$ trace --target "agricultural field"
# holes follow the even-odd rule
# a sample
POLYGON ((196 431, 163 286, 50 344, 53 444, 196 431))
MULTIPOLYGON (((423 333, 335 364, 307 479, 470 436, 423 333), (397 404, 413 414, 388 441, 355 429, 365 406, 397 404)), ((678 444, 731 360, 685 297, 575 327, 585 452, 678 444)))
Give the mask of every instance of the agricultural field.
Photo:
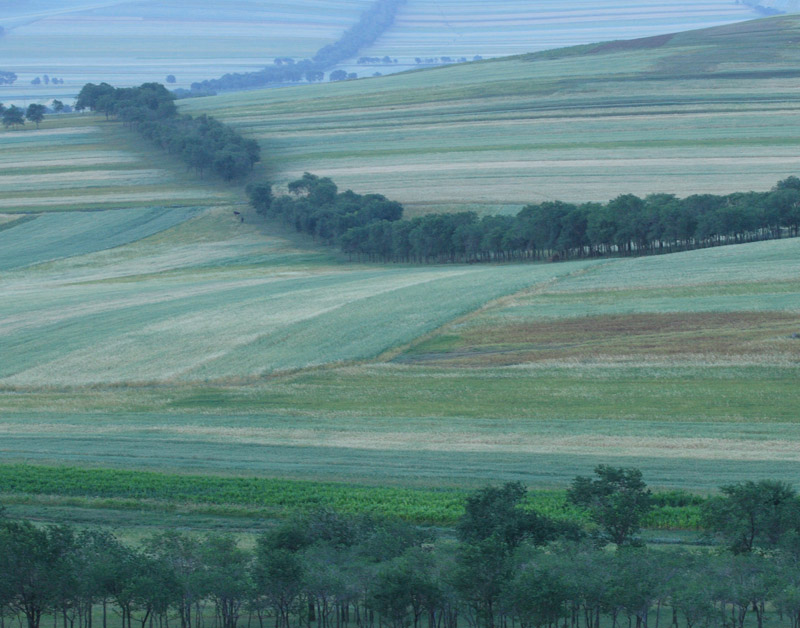
MULTIPOLYGON (((0 133, 0 186, 5 186, 0 216, 0 499, 17 514, 42 519, 129 526, 176 525, 192 528, 253 529, 294 507, 334 503, 436 525, 452 524, 466 490, 511 479, 528 484, 543 507, 563 511, 563 490, 575 475, 588 475, 597 463, 638 467, 655 490, 683 490, 706 496, 724 483, 769 477, 794 482, 800 472, 800 392, 800 239, 785 239, 657 256, 530 264, 452 265, 362 265, 247 211, 241 189, 201 180, 100 116, 61 116, 35 129, 0 133)), ((185 111, 218 115, 264 143, 265 162, 253 179, 268 175, 283 183, 305 170, 332 175, 343 188, 382 193, 409 203, 412 213, 444 208, 506 211, 541 198, 604 199, 625 191, 728 192, 750 185, 765 189, 796 170, 792 54, 777 50, 800 34, 792 17, 621 46, 555 53, 334 85, 223 96, 184 104, 185 111), (765 38, 757 60, 735 57, 737 37, 765 38), (561 190, 542 174, 535 185, 533 164, 567 171, 561 190), (695 58, 693 76, 677 60, 695 58)), ((693 528, 696 512, 663 510, 653 528, 693 528)))
POLYGON ((118 209, 122 208, 207 206, 241 200, 241 192, 207 181, 200 180, 173 163, 163 154, 116 123, 106 121, 101 116, 48 116, 38 131, 29 123, 21 130, 0 130, 0 213, 9 214, 118 209))
POLYGON ((779 180, 800 172, 797 73, 800 18, 777 17, 671 36, 578 48, 345 83, 225 95, 183 103, 185 112, 213 114, 263 142, 271 181, 282 185, 307 171, 330 176, 342 187, 360 191, 377 190, 404 203, 410 215, 435 211, 517 212, 525 204, 548 200, 605 201, 624 193, 727 194, 735 191, 768 190, 779 180))
MULTIPOLYGON (((48 102, 56 97, 68 102, 86 82, 108 82, 117 86, 129 86, 176 76, 175 87, 187 88, 194 82, 218 77, 226 73, 254 71, 272 63, 276 57, 309 58, 320 48, 338 39, 370 4, 370 0, 303 0, 296 2, 239 1, 213 2, 206 0, 153 2, 70 0, 66 2, 41 1, 0 5, 0 24, 6 31, 0 38, 1 70, 16 72, 19 78, 13 86, 0 86, 0 103, 48 102), (44 83, 32 86, 31 81, 46 76, 65 80, 63 84, 44 83)), ((664 33, 747 20, 759 15, 752 9, 726 0, 707 0, 699 5, 688 0, 650 0, 632 7, 593 0, 577 2, 570 10, 549 1, 532 8, 521 0, 505 0, 488 5, 470 2, 410 0, 394 27, 374 48, 359 54, 399 57, 397 64, 373 66, 343 65, 365 77, 376 71, 392 72, 412 67, 414 57, 501 56, 575 44, 664 33)))
POLYGON ((108 82, 119 87, 164 80, 171 73, 176 79, 174 86, 187 88, 193 82, 216 77, 229 72, 253 71, 272 63, 275 57, 308 58, 324 45, 335 42, 369 4, 371 0, 302 0, 293 2, 260 0, 255 2, 194 0, 190 3, 177 0, 143 2, 74 0, 66 2, 43 0, 38 2, 6 3, 0 9, 0 25, 7 31, 0 39, 1 70, 16 72, 19 78, 14 85, 0 87, 0 102, 27 101, 45 102, 53 98, 72 98, 86 82, 108 82), (64 80, 64 85, 31 85, 31 80, 46 75, 64 80))
POLYGON ((561 2, 550 0, 534 3, 517 0, 489 3, 472 0, 439 0, 433 3, 422 0, 408 0, 398 16, 393 27, 371 48, 361 53, 365 56, 398 58, 399 63, 413 63, 415 57, 466 57, 471 60, 476 54, 488 58, 596 42, 672 33, 752 19, 760 16, 753 8, 724 0, 702 2, 650 0, 633 4, 622 2, 599 2, 592 0, 561 2))

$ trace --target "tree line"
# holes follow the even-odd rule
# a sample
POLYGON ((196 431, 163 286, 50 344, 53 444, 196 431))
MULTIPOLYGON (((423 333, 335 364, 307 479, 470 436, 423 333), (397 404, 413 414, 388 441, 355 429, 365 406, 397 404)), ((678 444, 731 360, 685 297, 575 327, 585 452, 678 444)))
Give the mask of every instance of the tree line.
POLYGON ((340 63, 356 56, 359 50, 373 44, 393 23, 398 9, 406 0, 376 0, 360 17, 359 21, 342 35, 340 39, 319 49, 311 59, 306 59, 296 62, 290 58, 280 57, 275 60, 275 64, 254 72, 226 74, 220 78, 191 83, 191 90, 207 93, 217 90, 230 90, 255 88, 271 84, 299 82, 305 80, 311 82, 322 80, 326 71, 340 63))
POLYGON ((14 105, 12 105, 7 108, 0 102, 0 119, 2 119, 2 123, 5 128, 23 126, 26 119, 34 123, 38 129, 40 124, 44 119, 47 109, 44 105, 38 104, 31 104, 24 110, 14 105))
POLYGON ((160 83, 146 83, 138 87, 126 88, 116 88, 106 83, 96 84, 88 83, 81 89, 75 104, 75 110, 82 111, 88 109, 118 119, 170 154, 178 157, 202 176, 209 171, 228 181, 245 177, 260 159, 260 146, 256 140, 247 139, 226 125, 212 117, 205 115, 195 117, 178 114, 174 95, 160 83))
POLYGON ((333 181, 306 173, 303 178, 289 185, 290 196, 250 201, 260 213, 282 219, 296 229, 329 244, 336 244, 352 258, 379 261, 434 263, 455 262, 464 263, 521 260, 557 260, 615 255, 649 255, 798 235, 800 224, 800 178, 790 177, 781 181, 769 192, 753 192, 718 195, 705 194, 679 198, 671 194, 654 194, 641 198, 631 194, 622 195, 606 203, 575 204, 556 201, 527 205, 516 215, 493 215, 481 217, 473 212, 431 214, 402 221, 402 207, 388 218, 375 213, 368 221, 353 219, 352 191, 339 193, 333 181))
POLYGON ((261 534, 252 548, 241 547, 232 537, 220 534, 197 536, 171 531, 154 534, 136 545, 127 544, 109 532, 61 525, 44 526, 0 516, 0 622, 39 628, 44 620, 55 628, 91 628, 95 623, 133 628, 205 627, 346 628, 508 628, 585 628, 666 625, 676 628, 734 628, 780 621, 791 628, 800 626, 800 501, 791 486, 777 481, 744 482, 724 487, 705 509, 709 530, 723 542, 712 550, 646 547, 638 538, 638 520, 648 509, 651 496, 637 469, 599 465, 592 477, 576 477, 569 491, 570 500, 588 510, 594 526, 588 531, 520 507, 527 489, 518 483, 484 487, 469 496, 453 540, 396 520, 343 515, 324 509, 297 515, 261 534))

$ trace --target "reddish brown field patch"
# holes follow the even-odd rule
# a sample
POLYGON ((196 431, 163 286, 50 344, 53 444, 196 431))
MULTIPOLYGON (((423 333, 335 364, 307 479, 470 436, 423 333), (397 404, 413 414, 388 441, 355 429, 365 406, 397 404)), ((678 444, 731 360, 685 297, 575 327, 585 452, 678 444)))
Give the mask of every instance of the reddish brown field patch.
POLYGON ((419 346, 413 356, 405 356, 406 360, 469 366, 504 365, 565 359, 596 360, 608 361, 618 359, 710 358, 730 359, 738 357, 785 358, 800 360, 800 338, 793 338, 792 334, 800 334, 800 315, 787 312, 709 312, 612 315, 537 321, 489 327, 481 326, 466 329, 442 351, 433 341, 430 352, 419 346))

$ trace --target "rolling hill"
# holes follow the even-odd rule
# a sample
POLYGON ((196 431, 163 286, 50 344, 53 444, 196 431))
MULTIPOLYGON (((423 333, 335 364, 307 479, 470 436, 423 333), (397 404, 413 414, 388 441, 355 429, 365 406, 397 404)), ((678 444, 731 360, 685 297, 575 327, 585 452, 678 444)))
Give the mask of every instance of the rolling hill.
POLYGON ((569 201, 607 200, 621 194, 675 193, 681 195, 770 189, 778 180, 800 171, 797 94, 800 24, 797 17, 777 17, 710 29, 630 41, 594 45, 499 60, 336 84, 232 94, 186 102, 184 111, 216 115, 262 142, 269 179, 281 185, 307 171, 330 176, 345 189, 379 191, 406 204, 411 213, 471 209, 481 212, 516 212, 526 203, 557 199, 569 201))
MULTIPOLYGON (((245 211, 243 223, 232 212, 242 210, 243 190, 198 179, 100 116, 54 117, 38 130, 0 131, 0 185, 7 189, 0 220, 0 455, 9 488, 0 498, 37 517, 146 524, 155 512, 175 523, 194 498, 146 490, 114 493, 68 492, 69 468, 152 470, 159 486, 180 484, 188 474, 246 476, 291 480, 299 492, 335 482, 440 492, 507 480, 556 489, 600 463, 640 467, 651 486, 707 492, 728 481, 798 477, 800 351, 800 239, 785 239, 653 257, 571 261, 557 264, 442 265, 438 266, 349 264, 340 255, 245 211), (50 472, 51 492, 32 494, 12 477, 31 473, 22 463, 60 466, 50 472)), ((185 111, 216 114, 261 141, 267 159, 259 174, 284 182, 304 169, 333 176, 339 184, 398 198, 417 212, 444 209, 510 210, 538 198, 597 199, 625 192, 700 192, 766 188, 797 169, 796 42, 800 37, 797 18, 779 18, 672 36, 606 44, 341 84, 221 96, 185 103, 185 111)), ((239 510, 219 525, 246 525, 239 510)), ((225 497, 208 512, 225 519, 225 497)))
MULTIPOLYGON (((107 82, 121 87, 176 77, 175 87, 188 88, 193 82, 216 78, 226 73, 254 71, 272 63, 276 57, 307 58, 326 45, 336 41, 372 2, 368 0, 230 1, 221 3, 208 0, 179 1, 39 0, 32 2, 0 4, 0 48, 1 70, 15 72, 19 78, 13 86, 0 86, 0 102, 47 102, 56 97, 68 102, 85 82, 107 82), (44 81, 45 76, 65 81, 62 85, 44 81), (31 84, 38 77, 44 82, 31 84)), ((375 48, 359 54, 400 57, 397 65, 357 66, 354 59, 344 67, 363 76, 408 67, 415 57, 493 56, 520 53, 570 44, 647 35, 751 19, 757 15, 753 9, 724 0, 706 0, 700 4, 687 0, 649 0, 632 6, 595 1, 572 2, 569 8, 551 1, 540 3, 532 10, 523 0, 506 0, 485 4, 440 0, 435 3, 411 0, 401 20, 375 48)))

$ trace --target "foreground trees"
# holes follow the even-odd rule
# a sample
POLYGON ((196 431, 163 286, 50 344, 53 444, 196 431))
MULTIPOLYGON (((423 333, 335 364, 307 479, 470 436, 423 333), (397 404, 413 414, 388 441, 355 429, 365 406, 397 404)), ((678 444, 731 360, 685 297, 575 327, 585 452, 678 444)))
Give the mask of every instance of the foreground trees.
POLYGON ((619 546, 627 545, 635 542, 635 535, 639 532, 642 519, 652 507, 651 494, 643 480, 640 470, 633 468, 618 468, 605 465, 600 465, 595 468, 595 479, 579 476, 575 478, 567 494, 569 501, 588 510, 592 520, 599 528, 598 536, 619 546))
MULTIPOLYGON (((579 628, 671 626, 675 628, 762 628, 766 624, 800 628, 800 543, 790 506, 798 501, 790 487, 778 482, 758 482, 729 486, 718 499, 734 512, 753 513, 762 523, 752 549, 770 542, 768 553, 634 546, 628 537, 613 550, 598 536, 582 538, 578 530, 532 512, 523 485, 513 483, 481 489, 470 496, 457 529, 458 540, 442 539, 402 522, 344 515, 325 510, 298 515, 261 535, 252 549, 243 548, 231 536, 215 534, 197 537, 175 532, 156 534, 134 547, 105 532, 78 532, 67 526, 39 527, 0 516, 0 624, 89 628, 99 622, 125 628, 182 627, 363 628, 495 628, 518 624, 523 628, 579 628), (776 498, 752 501, 753 494, 776 498)), ((648 493, 635 469, 600 466, 592 478, 576 478, 573 494, 592 494, 588 508, 613 496, 643 495, 648 493)))
POLYGON ((704 506, 703 518, 705 526, 726 544, 731 551, 736 554, 748 553, 758 548, 767 549, 774 549, 789 536, 800 537, 800 504, 796 491, 787 483, 769 480, 763 480, 756 482, 750 481, 720 487, 722 495, 711 499, 704 506))

